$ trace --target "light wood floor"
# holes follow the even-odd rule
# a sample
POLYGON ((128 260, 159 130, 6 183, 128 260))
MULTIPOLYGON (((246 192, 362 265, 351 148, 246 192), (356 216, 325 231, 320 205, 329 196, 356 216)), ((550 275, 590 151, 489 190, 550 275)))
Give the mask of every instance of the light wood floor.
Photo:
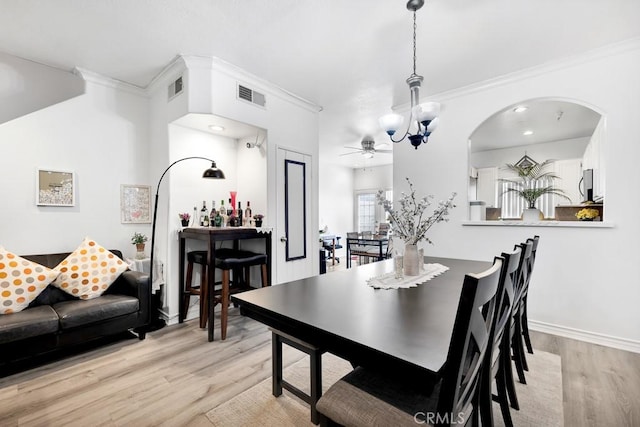
MULTIPOLYGON (((227 339, 222 343, 216 330, 216 341, 208 343, 205 331, 198 328, 196 320, 149 333, 146 340, 127 339, 5 378, 0 379, 0 426, 196 426, 211 426, 205 414, 218 405, 270 376, 271 370, 270 334, 265 326, 239 315, 238 309, 232 309, 227 339)), ((534 348, 558 354, 562 357, 565 426, 640 426, 640 355, 540 333, 533 332, 534 348)), ((286 347, 285 362, 287 366, 307 356, 286 347)))

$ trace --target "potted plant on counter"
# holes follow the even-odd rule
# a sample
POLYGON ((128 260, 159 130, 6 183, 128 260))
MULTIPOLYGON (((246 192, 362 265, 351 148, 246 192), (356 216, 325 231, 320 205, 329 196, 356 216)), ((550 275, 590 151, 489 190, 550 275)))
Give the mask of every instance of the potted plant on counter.
POLYGON ((191 217, 189 213, 179 213, 179 217, 181 221, 181 225, 184 227, 185 227, 189 226, 189 222, 191 217))
POLYGON ((522 217, 523 221, 539 221, 544 218, 542 213, 535 205, 537 200, 544 195, 551 194, 570 200, 563 190, 548 184, 551 179, 559 179, 559 177, 551 172, 546 172, 545 168, 553 162, 552 160, 547 160, 541 163, 528 163, 506 164, 505 168, 513 172, 517 175, 517 179, 500 179, 501 182, 511 183, 513 185, 504 190, 502 194, 510 192, 516 193, 526 201, 527 205, 523 212, 522 217))
POLYGON ((136 254, 136 258, 138 259, 142 259, 146 257, 144 252, 145 248, 145 244, 148 239, 147 236, 141 233, 135 232, 131 238, 131 242, 136 246, 137 253, 136 254))
POLYGON ((263 221, 264 215, 260 214, 256 214, 252 216, 255 222, 255 226, 258 227, 262 227, 262 223, 263 221))

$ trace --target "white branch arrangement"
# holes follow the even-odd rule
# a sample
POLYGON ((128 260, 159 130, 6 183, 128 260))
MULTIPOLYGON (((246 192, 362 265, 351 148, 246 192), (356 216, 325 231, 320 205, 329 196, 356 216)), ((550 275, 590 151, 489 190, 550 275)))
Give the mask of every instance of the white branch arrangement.
POLYGON ((415 190, 411 181, 406 177, 410 190, 410 194, 401 193, 401 197, 398 202, 400 207, 399 210, 393 210, 391 201, 385 199, 383 191, 378 191, 376 197, 378 204, 383 206, 384 209, 389 215, 393 235, 398 237, 404 240, 405 244, 416 244, 420 241, 424 240, 432 244, 432 241, 425 235, 434 224, 448 220, 447 216, 450 209, 457 207, 452 203, 456 195, 454 191, 446 201, 439 201, 437 207, 430 216, 425 217, 425 211, 432 203, 434 196, 432 195, 425 196, 420 199, 416 199, 415 190))

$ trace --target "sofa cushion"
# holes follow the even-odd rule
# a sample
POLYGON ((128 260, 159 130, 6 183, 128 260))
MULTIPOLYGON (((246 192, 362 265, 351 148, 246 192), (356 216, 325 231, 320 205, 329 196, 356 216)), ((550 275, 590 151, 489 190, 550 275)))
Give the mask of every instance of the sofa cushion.
POLYGON ((18 256, 0 247, 0 314, 8 314, 20 312, 30 304, 57 276, 57 272, 41 265, 18 256))
POLYGON ((111 252, 101 246, 91 239, 87 237, 74 252, 66 258, 54 269, 60 273, 53 285, 74 296, 86 300, 98 297, 117 279, 120 274, 128 269, 128 265, 111 252))
POLYGON ((10 315, 4 316, 0 316, 0 344, 28 338, 50 333, 55 333, 59 327, 59 320, 58 316, 51 306, 39 306, 10 315))
POLYGON ((60 320, 60 325, 63 330, 106 320, 119 316, 125 315, 137 312, 139 307, 139 300, 133 297, 121 295, 112 295, 108 294, 100 297, 88 300, 78 300, 61 302, 54 304, 53 308, 57 313, 60 320))

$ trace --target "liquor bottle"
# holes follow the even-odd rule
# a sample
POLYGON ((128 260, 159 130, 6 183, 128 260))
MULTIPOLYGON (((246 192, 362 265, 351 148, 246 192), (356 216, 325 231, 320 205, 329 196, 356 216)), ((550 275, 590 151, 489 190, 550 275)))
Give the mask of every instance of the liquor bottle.
POLYGON ((209 225, 210 227, 214 227, 215 225, 215 220, 217 213, 217 211, 215 207, 215 200, 213 200, 212 203, 212 208, 209 215, 209 225))
POLYGON ((193 215, 191 221, 192 221, 191 223, 194 227, 196 224, 196 222, 198 218, 197 211, 197 206, 194 206, 193 211, 193 215))
POLYGON ((209 226, 209 222, 208 211, 206 207, 206 201, 203 201, 203 206, 200 212, 200 226, 204 227, 208 227, 209 226))
POLYGON ((223 217, 221 213, 221 210, 220 210, 216 212, 216 215, 213 222, 215 227, 222 227, 223 225, 223 217))
POLYGON ((228 202, 229 202, 227 210, 227 216, 230 217, 232 215, 234 207, 233 207, 231 202, 231 198, 229 198, 228 202))
POLYGON ((252 213, 250 205, 250 201, 247 201, 247 205, 244 212, 245 220, 245 225, 250 226, 252 222, 252 213))
POLYGON ((221 206, 219 210, 219 213, 221 217, 221 227, 226 227, 228 218, 227 211, 225 208, 224 204, 224 200, 221 200, 221 206))
POLYGON ((241 202, 238 202, 237 216, 238 218, 238 226, 242 226, 243 224, 243 211, 241 207, 241 202))

